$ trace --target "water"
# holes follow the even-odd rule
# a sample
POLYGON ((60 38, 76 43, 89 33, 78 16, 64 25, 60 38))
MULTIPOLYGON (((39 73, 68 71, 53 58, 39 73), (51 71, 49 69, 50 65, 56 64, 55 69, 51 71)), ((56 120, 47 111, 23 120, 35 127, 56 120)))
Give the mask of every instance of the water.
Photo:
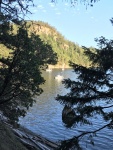
MULTIPOLYGON (((94 125, 92 126, 85 126, 83 129, 82 127, 67 129, 62 122, 62 111, 64 107, 60 103, 55 100, 55 98, 58 94, 65 95, 68 91, 68 89, 64 88, 64 86, 61 81, 59 81, 53 78, 57 75, 61 74, 66 78, 70 78, 74 80, 76 80, 77 76, 71 69, 67 69, 63 71, 60 69, 55 69, 51 72, 44 72, 43 75, 46 80, 46 82, 42 87, 44 91, 39 97, 34 97, 36 98, 36 102, 33 106, 28 112, 25 118, 20 118, 20 124, 34 132, 43 136, 53 141, 57 141, 71 138, 76 135, 80 133, 79 131, 93 130, 98 128, 102 126, 103 124, 103 120, 97 116, 93 119, 94 125)), ((95 146, 93 146, 84 138, 81 143, 83 150, 112 150, 113 148, 113 134, 112 130, 106 129, 104 129, 97 134, 97 137, 94 137, 95 146)))

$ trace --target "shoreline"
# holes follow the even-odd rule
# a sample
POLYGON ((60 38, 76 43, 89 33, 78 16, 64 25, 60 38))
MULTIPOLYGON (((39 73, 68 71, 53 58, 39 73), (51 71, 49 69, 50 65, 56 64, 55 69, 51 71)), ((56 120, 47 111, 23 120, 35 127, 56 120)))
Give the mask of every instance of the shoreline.
POLYGON ((21 133, 27 135, 27 141, 29 137, 30 141, 34 144, 32 145, 36 145, 40 150, 53 150, 57 149, 60 143, 56 142, 56 143, 47 139, 48 138, 42 137, 42 136, 37 134, 26 128, 22 126, 18 127, 20 128, 16 128, 21 132, 23 132, 21 133))
POLYGON ((60 144, 61 143, 56 142, 56 143, 47 139, 48 138, 42 137, 43 136, 37 134, 26 128, 20 125, 18 128, 15 128, 11 125, 6 122, 3 123, 5 123, 7 127, 9 127, 21 143, 29 150, 54 150, 58 148, 60 144))
MULTIPOLYGON (((21 125, 18 126, 20 127, 15 127, 7 122, 7 118, 6 120, 3 116, 1 117, 0 115, 0 128, 4 127, 3 131, 1 130, 0 129, 0 134, 4 131, 6 132, 5 136, 5 138, 3 134, 2 137, 3 135, 2 139, 4 137, 4 139, 9 139, 7 140, 12 142, 10 142, 10 148, 9 145, 9 142, 3 141, 4 142, 0 141, 3 143, 5 143, 5 147, 8 147, 9 147, 9 150, 18 150, 18 149, 19 147, 13 149, 13 145, 14 147, 17 143, 17 145, 23 145, 23 147, 21 146, 21 148, 19 150, 48 150, 55 150, 59 148, 60 144, 60 142, 55 142, 50 140, 46 138, 41 135, 39 135, 36 133, 32 131, 21 125), (11 146, 12 148, 10 149, 11 146), (12 136, 9 136, 10 135, 12 136)), ((0 149, 3 150, 1 149, 6 150, 6 148, 4 149, 5 148, 0 149)), ((1 146, 4 147, 4 145, 1 146)))
POLYGON ((48 69, 70 69, 73 68, 67 65, 63 66, 64 65, 48 65, 48 69))

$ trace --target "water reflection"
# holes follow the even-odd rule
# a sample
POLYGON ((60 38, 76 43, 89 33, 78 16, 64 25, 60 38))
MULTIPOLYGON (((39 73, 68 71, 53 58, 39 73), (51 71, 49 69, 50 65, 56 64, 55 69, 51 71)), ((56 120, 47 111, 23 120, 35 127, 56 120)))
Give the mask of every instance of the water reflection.
MULTIPOLYGON (((61 81, 58 81, 54 79, 55 76, 61 73, 62 69, 55 69, 51 72, 44 72, 43 75, 46 80, 45 84, 41 86, 43 88, 44 92, 40 96, 36 97, 36 102, 33 106, 28 112, 25 118, 20 118, 20 124, 21 124, 32 131, 45 137, 53 141, 57 141, 71 138, 76 135, 78 135, 83 131, 90 130, 94 130, 98 128, 103 124, 103 120, 99 116, 95 116, 95 118, 93 118, 94 126, 84 126, 84 128, 81 127, 83 126, 80 126, 76 128, 66 128, 65 124, 67 123, 65 116, 62 117, 62 113, 64 112, 66 108, 54 99, 57 95, 58 94, 65 95, 68 91, 68 89, 65 89, 64 86, 61 81)), ((97 134, 98 137, 94 137, 95 145, 96 146, 91 146, 88 141, 84 137, 82 144, 83 150, 112 150, 113 148, 113 135, 112 130, 106 129, 104 129, 97 134)), ((67 69, 62 72, 62 75, 66 78, 76 79, 77 75, 74 74, 71 69, 67 69)), ((72 109, 72 113, 73 115, 73 111, 72 109)))

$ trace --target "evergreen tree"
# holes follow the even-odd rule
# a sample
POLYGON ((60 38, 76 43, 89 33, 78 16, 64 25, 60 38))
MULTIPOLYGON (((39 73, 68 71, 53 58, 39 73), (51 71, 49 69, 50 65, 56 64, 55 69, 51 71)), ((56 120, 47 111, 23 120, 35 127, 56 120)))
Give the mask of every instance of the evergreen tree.
POLYGON ((41 75, 41 71, 47 63, 48 64, 55 64, 57 60, 56 54, 53 51, 50 45, 44 44, 42 40, 36 35, 32 33, 28 35, 28 29, 25 22, 22 20, 18 11, 18 8, 22 11, 28 11, 27 8, 27 2, 31 2, 30 0, 26 0, 26 7, 24 7, 24 4, 17 0, 10 0, 12 1, 6 0, 8 1, 2 0, 0 4, 1 9, 0 16, 0 44, 4 45, 8 50, 9 48, 9 53, 8 57, 5 57, 1 56, 0 59, 0 111, 2 111, 3 115, 5 115, 11 123, 17 122, 19 117, 21 116, 25 116, 26 112, 29 107, 33 105, 34 99, 34 95, 39 95, 42 93, 42 89, 38 86, 42 84, 43 84, 45 80, 43 78, 41 75), (15 34, 13 27, 15 23, 18 27, 15 34), (19 8, 15 7, 18 3, 18 7, 19 8))
MULTIPOLYGON (((86 131, 79 134, 81 135, 76 135, 72 138, 68 140, 62 141, 62 143, 60 149, 65 149, 74 148, 81 149, 79 144, 80 140, 83 136, 89 135, 92 145, 94 141, 93 141, 91 137, 97 133, 99 131, 105 128, 109 128, 112 129, 113 127, 113 110, 112 112, 113 104, 113 40, 108 40, 103 37, 98 38, 100 39, 96 39, 96 42, 98 42, 98 48, 95 53, 88 48, 84 47, 85 53, 92 62, 91 66, 88 68, 76 64, 70 63, 70 64, 74 69, 75 73, 78 75, 78 79, 75 81, 70 80, 72 79, 67 79, 62 82, 65 84, 65 87, 70 89, 70 92, 66 95, 64 96, 58 95, 56 99, 57 100, 61 103, 64 104, 64 109, 62 113, 62 119, 65 124, 68 128, 79 125, 80 124, 86 127, 86 125, 93 125, 92 119, 96 116, 100 116, 103 120, 103 125, 100 125, 100 128, 98 128, 92 131, 86 131)), ((111 19, 112 24, 113 23, 113 19, 111 19)))

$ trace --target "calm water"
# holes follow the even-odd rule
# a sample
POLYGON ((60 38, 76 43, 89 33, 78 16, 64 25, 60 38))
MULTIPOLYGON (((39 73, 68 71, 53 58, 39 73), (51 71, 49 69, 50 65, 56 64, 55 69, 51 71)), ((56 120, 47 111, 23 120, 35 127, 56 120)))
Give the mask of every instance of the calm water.
MULTIPOLYGON (((43 75, 46 80, 46 82, 42 87, 44 91, 39 97, 36 97, 36 102, 33 107, 29 110, 25 118, 20 118, 20 124, 34 132, 43 136, 53 141, 57 141, 67 139, 79 134, 80 134, 80 131, 93 130, 99 128, 103 123, 102 119, 98 117, 98 116, 93 119, 94 125, 92 126, 81 127, 75 128, 67 129, 62 122, 62 113, 63 107, 60 103, 55 100, 55 97, 59 94, 63 95, 67 93, 69 91, 63 87, 65 86, 63 85, 62 85, 61 81, 55 80, 54 77, 59 74, 61 74, 66 78, 70 78, 76 80, 77 76, 71 69, 67 69, 63 71, 60 69, 55 69, 51 72, 44 72, 43 75)), ((103 130, 97 134, 97 137, 94 137, 95 147, 88 143, 90 142, 85 140, 87 139, 85 138, 83 139, 81 144, 83 149, 84 150, 113 150, 113 134, 112 130, 106 129, 103 130)))

